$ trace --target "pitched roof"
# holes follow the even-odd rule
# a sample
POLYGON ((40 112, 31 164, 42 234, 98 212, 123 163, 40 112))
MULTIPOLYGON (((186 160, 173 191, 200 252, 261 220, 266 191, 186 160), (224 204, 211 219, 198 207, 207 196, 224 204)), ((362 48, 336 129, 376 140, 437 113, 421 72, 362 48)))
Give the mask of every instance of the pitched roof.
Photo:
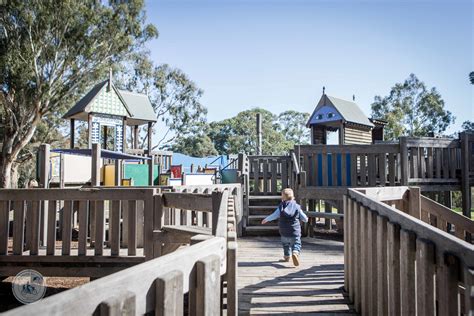
POLYGON ((108 80, 104 80, 104 81, 97 84, 82 98, 70 109, 69 109, 67 113, 63 115, 63 118, 71 118, 77 114, 81 113, 82 112, 86 112, 86 108, 93 100, 98 94, 103 87, 108 83, 108 80))
POLYGON ((374 127, 374 125, 355 102, 348 101, 334 97, 324 94, 321 98, 316 108, 308 121, 308 127, 313 117, 319 108, 325 105, 332 105, 339 113, 346 122, 358 124, 371 127, 374 127))
MULTIPOLYGON (((127 125, 140 125, 149 122, 156 122, 156 117, 151 102, 146 94, 135 93, 117 89, 112 83, 112 87, 128 113, 127 118, 127 125)), ((108 83, 110 79, 107 79, 97 84, 82 98, 62 117, 67 119, 71 118, 87 120, 87 113, 91 112, 90 106, 101 91, 108 83)))
POLYGON ((147 95, 146 94, 136 93, 128 91, 122 90, 118 90, 128 107, 132 115, 131 119, 126 119, 132 123, 136 120, 139 121, 153 122, 157 121, 155 111, 154 113, 153 107, 147 95))

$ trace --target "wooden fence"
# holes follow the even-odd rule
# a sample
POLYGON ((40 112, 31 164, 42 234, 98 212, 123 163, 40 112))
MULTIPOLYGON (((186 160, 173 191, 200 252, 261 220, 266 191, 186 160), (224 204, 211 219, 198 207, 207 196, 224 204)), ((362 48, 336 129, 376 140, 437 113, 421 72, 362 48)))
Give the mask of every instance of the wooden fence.
POLYGON ((279 195, 282 189, 291 186, 291 160, 290 156, 248 156, 249 176, 249 193, 253 195, 279 195))
MULTIPOLYGON (((44 315, 90 315, 94 314, 107 315, 125 314, 132 315, 154 312, 158 315, 182 315, 185 307, 190 315, 219 315, 222 309, 226 309, 228 315, 237 315, 237 291, 236 282, 237 274, 236 211, 235 197, 226 189, 209 194, 172 192, 163 192, 152 195, 154 221, 151 222, 153 240, 151 244, 153 258, 145 262, 78 287, 44 299, 34 304, 25 306, 9 311, 4 315, 27 315, 32 313, 44 315), (166 225, 166 209, 181 210, 189 210, 211 215, 211 226, 198 228, 190 225, 166 225), (165 255, 162 251, 171 243, 175 244, 179 239, 179 246, 191 245, 165 255), (165 236, 171 230, 175 239, 170 240, 165 236)), ((122 195, 125 190, 119 190, 122 195)), ((174 250, 178 248, 173 245, 174 250)))
POLYGON ((463 221, 448 214, 436 204, 429 202, 419 195, 419 189, 403 187, 350 189, 344 197, 345 225, 344 243, 345 269, 345 287, 357 311, 364 315, 465 315, 474 312, 474 246, 462 239, 472 232, 472 221, 467 219, 463 221), (454 228, 454 235, 425 222, 437 217, 437 221, 450 222, 454 228))
POLYGON ((346 188, 351 187, 362 187, 412 185, 418 186, 424 191, 463 191, 463 211, 466 216, 470 211, 470 188, 474 183, 474 134, 462 133, 459 139, 417 138, 401 137, 398 143, 382 143, 370 145, 307 145, 295 146, 295 152, 298 156, 303 180, 297 189, 299 198, 306 199, 341 200, 346 188))
MULTIPOLYGON (((159 224, 156 215, 159 201, 158 196, 166 192, 182 191, 207 193, 209 199, 213 191, 226 189, 236 202, 236 227, 239 227, 239 219, 242 213, 240 184, 234 185, 223 185, 180 187, 132 187, 73 189, 26 189, 0 190, 0 276, 14 275, 25 268, 35 268, 43 274, 49 276, 82 276, 101 277, 152 258, 156 256, 153 243, 154 231, 159 224), (60 215, 62 219, 57 226, 60 215)), ((191 204, 186 208, 178 210, 168 207, 164 207, 164 225, 177 225, 200 226, 212 229, 212 219, 209 213, 202 214, 194 209, 195 205, 191 204), (172 220, 168 214, 173 214, 172 220)))

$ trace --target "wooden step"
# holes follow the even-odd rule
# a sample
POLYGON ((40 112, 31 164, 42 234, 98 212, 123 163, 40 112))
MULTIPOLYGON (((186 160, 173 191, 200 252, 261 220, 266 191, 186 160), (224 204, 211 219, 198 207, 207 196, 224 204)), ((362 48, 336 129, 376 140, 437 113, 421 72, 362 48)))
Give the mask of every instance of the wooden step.
POLYGON ((275 236, 279 235, 279 227, 277 226, 272 226, 264 225, 266 226, 260 225, 262 226, 247 226, 245 229, 245 235, 250 236, 275 236))

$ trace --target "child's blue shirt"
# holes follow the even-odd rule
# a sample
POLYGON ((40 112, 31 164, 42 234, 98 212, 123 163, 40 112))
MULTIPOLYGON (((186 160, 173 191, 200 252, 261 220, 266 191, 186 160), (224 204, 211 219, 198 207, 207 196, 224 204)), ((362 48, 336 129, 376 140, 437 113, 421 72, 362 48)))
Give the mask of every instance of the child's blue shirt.
MULTIPOLYGON (((264 219, 268 222, 278 219, 280 216, 280 209, 278 206, 275 211, 264 219)), ((302 220, 304 222, 308 222, 308 218, 301 208, 298 209, 300 220, 302 220)))

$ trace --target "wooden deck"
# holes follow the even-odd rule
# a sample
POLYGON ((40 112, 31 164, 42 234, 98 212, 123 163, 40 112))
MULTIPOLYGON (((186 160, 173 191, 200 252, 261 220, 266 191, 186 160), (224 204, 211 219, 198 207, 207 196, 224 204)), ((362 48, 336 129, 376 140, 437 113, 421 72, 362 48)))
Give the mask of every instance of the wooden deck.
POLYGON ((294 267, 292 262, 277 262, 283 255, 279 237, 246 237, 238 240, 239 247, 238 252, 239 315, 260 314, 283 314, 350 315, 356 315, 353 307, 343 292, 344 278, 344 265, 343 242, 311 238, 303 238, 301 262, 300 267, 294 267))

